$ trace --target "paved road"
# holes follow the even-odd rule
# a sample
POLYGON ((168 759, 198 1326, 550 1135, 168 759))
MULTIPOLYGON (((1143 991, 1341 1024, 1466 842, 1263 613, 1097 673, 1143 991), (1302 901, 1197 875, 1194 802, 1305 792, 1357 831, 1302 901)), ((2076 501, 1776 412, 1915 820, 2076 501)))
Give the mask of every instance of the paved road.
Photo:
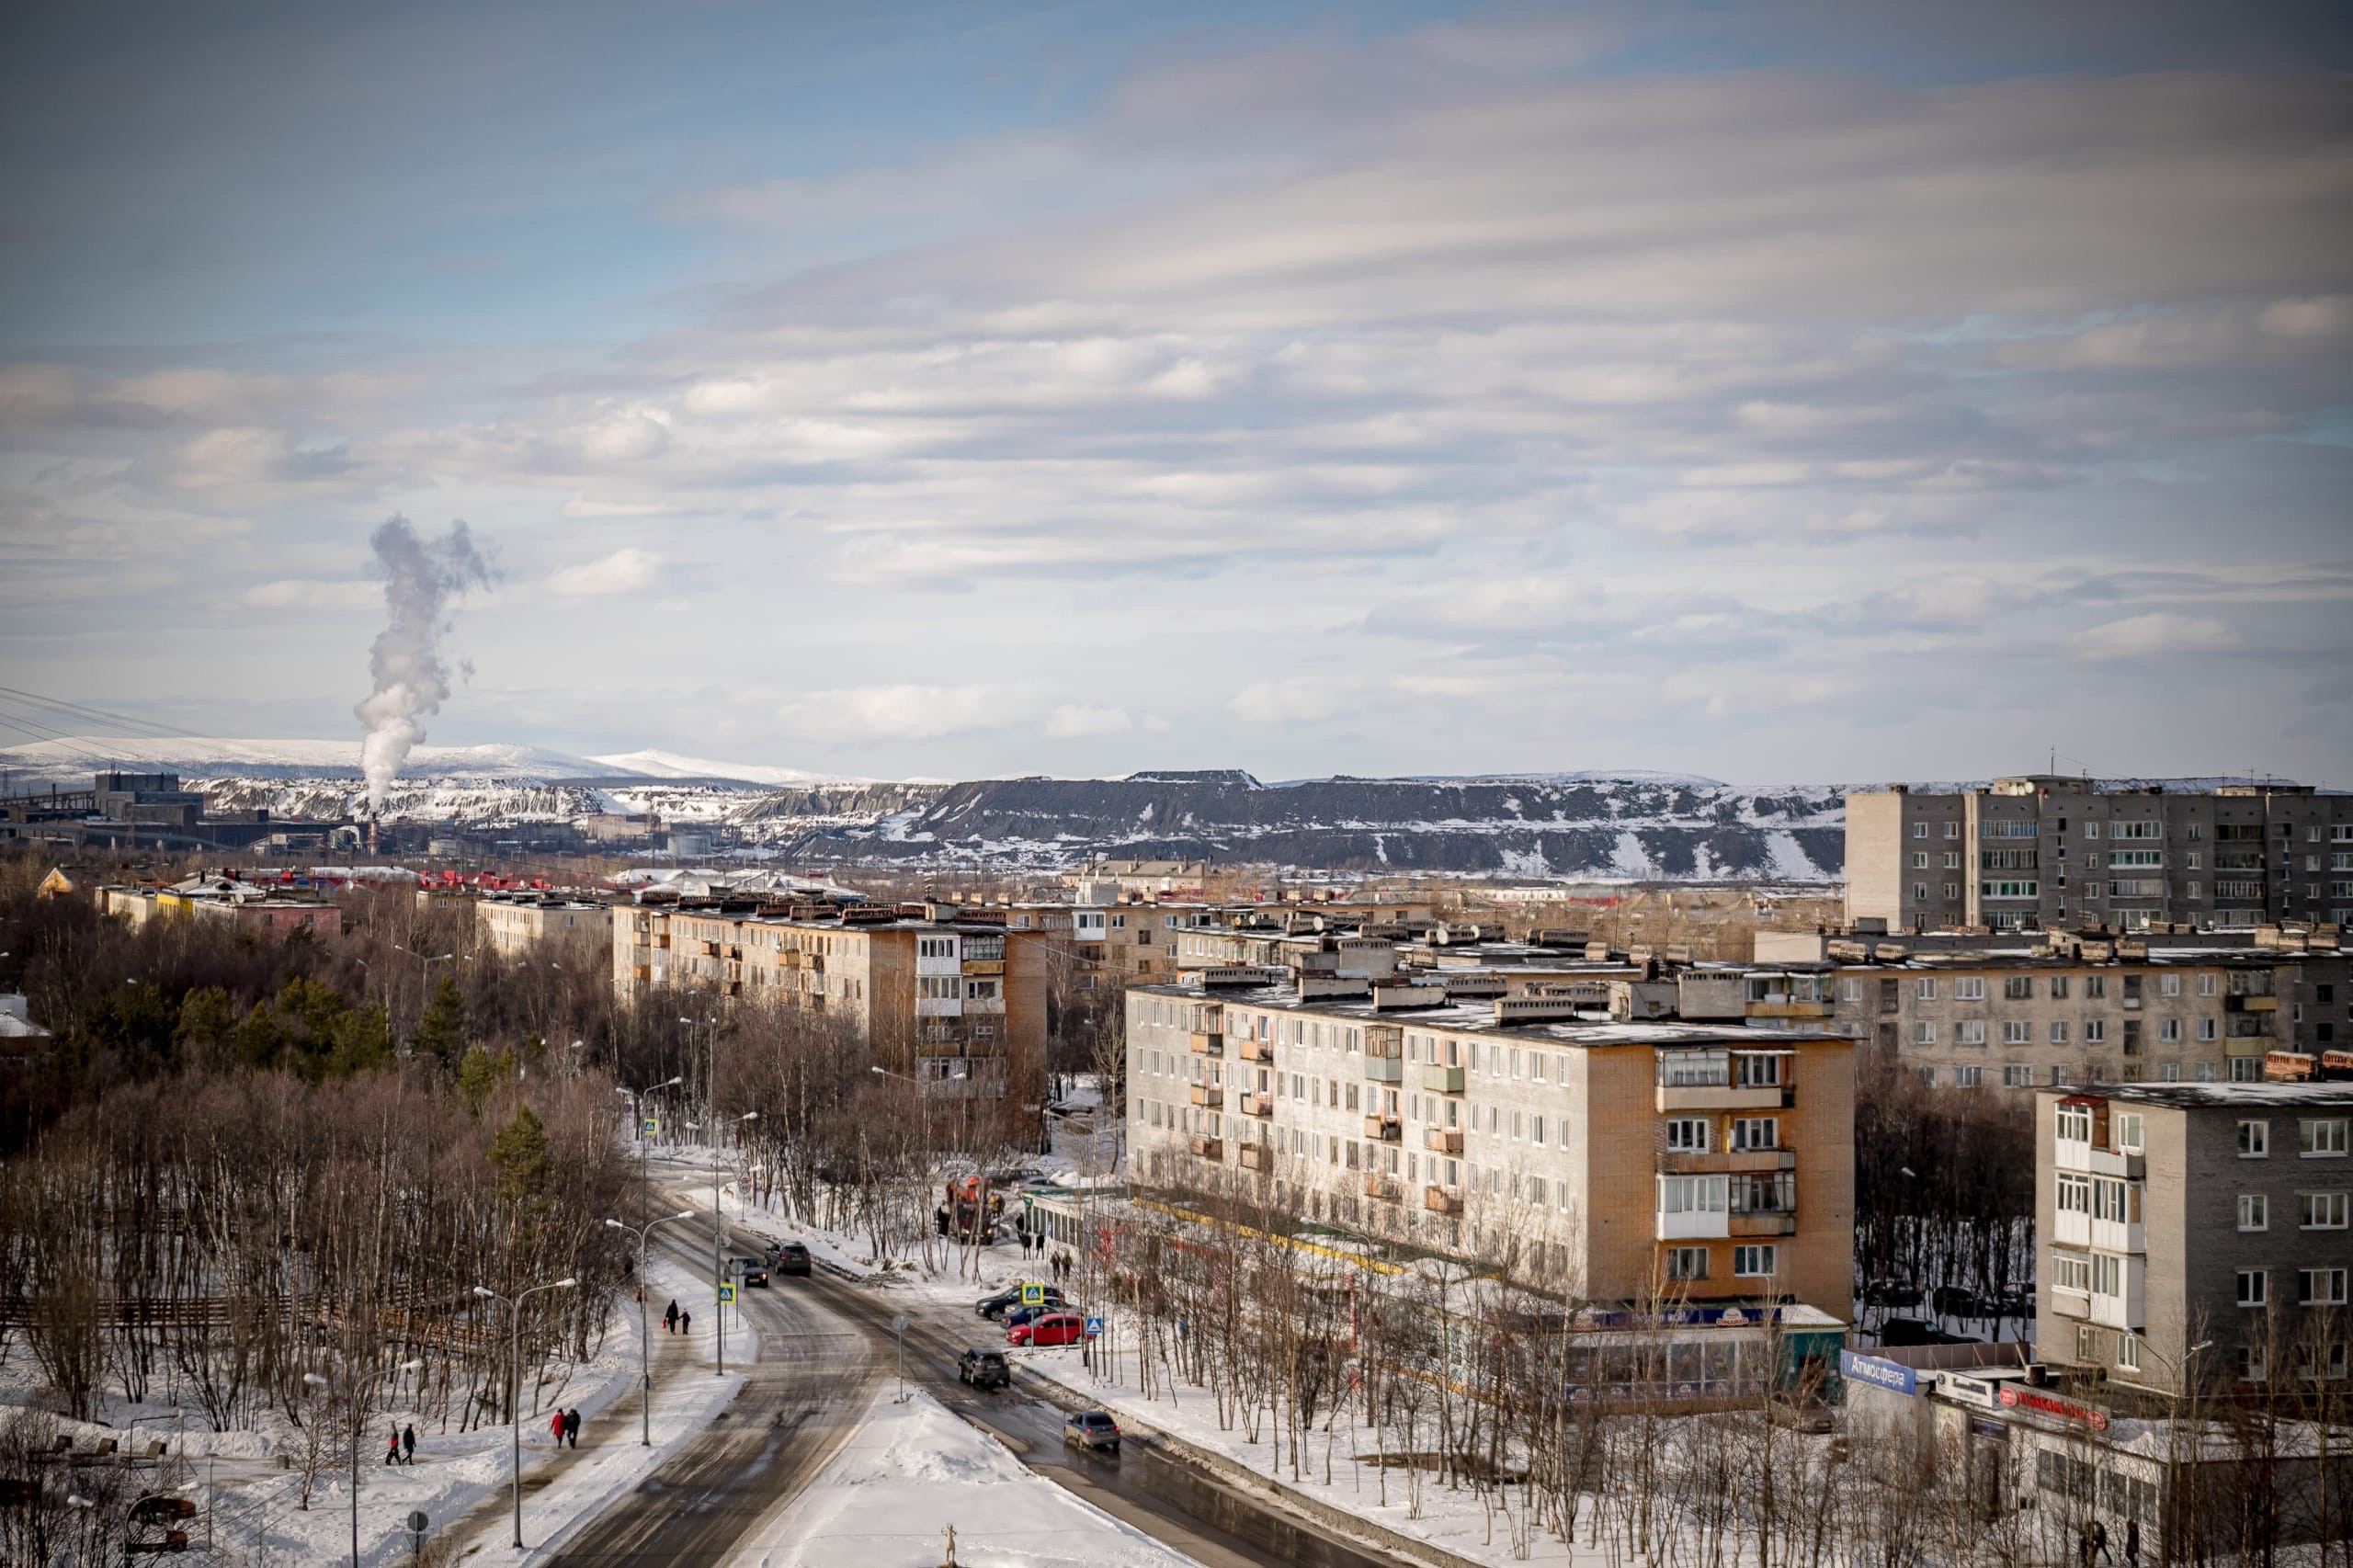
MULTIPOLYGON (((585 1527, 552 1560, 570 1568, 629 1568, 722 1563, 760 1522, 792 1500, 848 1437, 888 1364, 876 1358, 869 1335, 806 1294, 773 1290, 741 1291, 742 1310, 760 1335, 760 1359, 745 1369, 745 1385, 709 1429, 688 1443, 631 1494, 585 1527)), ((655 1234, 674 1262, 707 1277, 711 1264, 707 1239, 688 1229, 655 1234)))

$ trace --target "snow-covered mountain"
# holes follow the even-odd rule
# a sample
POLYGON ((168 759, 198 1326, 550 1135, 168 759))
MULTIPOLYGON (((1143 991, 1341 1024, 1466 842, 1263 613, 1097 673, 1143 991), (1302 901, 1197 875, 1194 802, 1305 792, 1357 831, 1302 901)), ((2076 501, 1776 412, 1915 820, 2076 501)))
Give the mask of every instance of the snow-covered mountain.
MULTIPOLYGON (((86 790, 91 773, 105 768, 177 773, 187 779, 226 778, 332 778, 358 776, 360 740, 357 734, 341 740, 293 739, 252 740, 176 737, 71 736, 0 749, 0 763, 17 782, 74 784, 86 790)), ((412 753, 405 771, 419 777, 445 778, 577 778, 605 776, 620 771, 595 760, 528 745, 494 744, 467 746, 418 745, 412 753)))
POLYGON ((868 782, 801 769, 760 764, 743 764, 688 756, 654 748, 620 754, 593 756, 586 760, 608 767, 613 773, 668 779, 725 779, 779 786, 811 786, 832 783, 868 782))

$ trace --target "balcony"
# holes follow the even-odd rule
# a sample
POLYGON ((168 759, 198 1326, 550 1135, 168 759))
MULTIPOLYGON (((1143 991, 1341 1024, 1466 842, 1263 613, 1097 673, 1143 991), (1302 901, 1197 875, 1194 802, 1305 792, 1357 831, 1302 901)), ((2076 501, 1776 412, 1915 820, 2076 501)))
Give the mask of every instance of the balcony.
POLYGON ((2276 1013, 2278 1006, 2277 995, 2232 994, 2224 998, 2225 1011, 2276 1013))
POLYGON ((1274 1059, 1274 1048, 1271 1041, 1260 1040, 1254 1038, 1246 1038, 1237 1041, 1237 1052, 1241 1060, 1262 1062, 1272 1062, 1274 1059))
POLYGON ((2085 1249, 2090 1245, 2091 1221, 2088 1213, 2079 1210, 2059 1210, 2053 1216, 2052 1236, 2054 1244, 2085 1249))
POLYGON ((1656 1109, 1661 1113, 1697 1110, 1756 1110, 1782 1108, 1793 1105, 1793 1096, 1785 1085, 1751 1086, 1725 1084, 1718 1085, 1659 1085, 1656 1088, 1656 1109))
POLYGON ((1425 1133, 1425 1147, 1428 1150, 1446 1154, 1460 1155, 1463 1147, 1463 1131, 1460 1129, 1427 1128, 1425 1133))
POLYGON ((1194 1106, 1215 1109, 1222 1108, 1223 1092, 1222 1086, 1203 1084, 1195 1084, 1190 1086, 1190 1100, 1194 1106))
POLYGON ((1798 1163, 1795 1150, 1779 1150, 1697 1153, 1668 1151, 1656 1155, 1656 1169, 1659 1174, 1756 1173, 1794 1170, 1798 1163))
POLYGON ((1735 1239, 1746 1239, 1789 1235, 1794 1234, 1797 1229, 1795 1213, 1772 1211, 1734 1213, 1728 1216, 1728 1235, 1735 1239))
POLYGON ((1397 1057, 1367 1055, 1364 1060, 1364 1076, 1369 1081, 1384 1084, 1400 1084, 1403 1080, 1403 1061, 1397 1057))
POLYGON ((1449 1215, 1461 1215, 1463 1202, 1461 1189, 1429 1185, 1425 1191, 1425 1201, 1427 1211, 1449 1215))
POLYGON ((1465 1070, 1461 1065, 1449 1066, 1427 1064, 1422 1067, 1422 1086, 1427 1091, 1442 1094, 1460 1095, 1464 1092, 1465 1070))
POLYGON ((1273 1152, 1268 1146, 1256 1143, 1244 1143, 1238 1149, 1238 1159, 1240 1165, 1245 1169, 1262 1172, 1271 1169, 1273 1152))
POLYGON ((2093 1247, 2117 1253, 2142 1254, 2147 1251, 2144 1223, 2095 1217, 2091 1221, 2089 1244, 2093 1247))
POLYGON ((1820 1018, 1829 1017, 1832 1004, 1819 1000, 1795 1000, 1784 998, 1769 998, 1763 1001, 1745 1004, 1745 1017, 1764 1019, 1820 1018))
POLYGON ((1270 1118, 1275 1110, 1272 1096, 1245 1091, 1238 1096, 1237 1108, 1245 1115, 1261 1118, 1270 1118))
POLYGON ((1224 1036, 1216 1033, 1195 1031, 1188 1036, 1189 1050, 1193 1052, 1211 1057, 1222 1057, 1224 1053, 1224 1036))
POLYGON ((1223 1141, 1220 1138, 1196 1134, 1190 1138, 1190 1149, 1193 1155, 1211 1160, 1222 1160, 1223 1141))
POLYGON ((1689 1210, 1673 1212, 1655 1210, 1655 1237, 1662 1241, 1723 1238, 1732 1234, 1729 1223, 1731 1217, 1723 1210, 1689 1210))
POLYGON ((1364 1136, 1369 1140, 1395 1142, 1402 1141, 1402 1121, 1397 1116, 1374 1114, 1364 1118, 1364 1136))
POLYGON ((1368 1171, 1361 1177, 1361 1191, 1367 1197, 1389 1202, 1396 1202, 1401 1200, 1401 1184, 1395 1176, 1368 1171))

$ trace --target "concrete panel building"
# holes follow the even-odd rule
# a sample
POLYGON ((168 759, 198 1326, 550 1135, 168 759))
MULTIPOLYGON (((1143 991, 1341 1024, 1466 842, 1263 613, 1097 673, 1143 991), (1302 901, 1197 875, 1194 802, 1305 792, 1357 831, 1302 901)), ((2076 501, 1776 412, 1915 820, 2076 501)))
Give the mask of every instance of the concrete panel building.
POLYGON ((2095 1093, 2042 1092, 2037 1096, 2037 1343, 2043 1361, 2100 1381, 2169 1394, 2188 1388, 2260 1384, 2276 1378, 2345 1379, 2353 1335, 2347 1286, 2353 1253, 2347 1205, 2353 1205, 2353 1084, 2120 1085, 2095 1093))
POLYGON ((488 945, 503 956, 516 956, 548 939, 594 938, 600 946, 608 938, 613 916, 612 907, 590 901, 536 895, 512 896, 484 896, 473 901, 478 927, 488 945))
POLYGON ((2114 785, 2053 774, 1997 778, 1987 789, 1939 793, 1901 786, 1847 797, 1847 918, 1893 932, 1961 926, 2000 931, 2106 926, 2130 932, 2173 924, 2231 927, 2291 920, 2341 926, 2353 922, 2353 794, 2322 794, 2310 787, 2276 781, 2204 788, 2114 785))
POLYGON ((1631 1302, 1673 1299, 1720 1304, 1794 1299, 1842 1318, 1851 1311, 1853 1234, 1853 1043, 1831 1034, 1754 1033, 1740 1027, 1602 1023, 1578 1019, 1570 1000, 1527 996, 1385 1008, 1379 998, 1305 1000, 1281 971, 1205 971, 1189 984, 1132 988, 1127 997, 1131 1166, 1142 1180, 1214 1192, 1239 1183, 1321 1221, 1467 1259, 1541 1258, 1554 1278, 1588 1301, 1631 1302))

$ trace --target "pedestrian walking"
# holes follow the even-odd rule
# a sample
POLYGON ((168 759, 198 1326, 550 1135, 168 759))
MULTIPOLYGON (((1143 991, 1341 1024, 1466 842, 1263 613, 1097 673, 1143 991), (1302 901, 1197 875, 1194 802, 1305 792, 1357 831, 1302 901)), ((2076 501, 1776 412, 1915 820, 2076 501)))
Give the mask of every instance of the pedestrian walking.
POLYGON ((576 1450, 578 1435, 581 1425, 581 1416, 575 1406, 563 1415, 563 1435, 569 1446, 576 1450))
POLYGON ((673 1299, 669 1303, 663 1317, 666 1333, 676 1333, 680 1313, 676 1301, 673 1299))
POLYGON ((2137 1518, 2129 1518, 2126 1525, 2124 1552, 2127 1568, 2137 1568, 2141 1547, 2140 1529, 2137 1518))
POLYGON ((564 1433, 565 1420, 563 1413, 559 1409, 551 1417, 550 1425, 551 1435, 557 1448, 562 1449, 564 1433))
POLYGON ((404 1463, 413 1465, 416 1439, 413 1423, 404 1427, 401 1439, 404 1455, 404 1463))
POLYGON ((2112 1562, 2113 1558, 2109 1550, 2108 1534, 2103 1522, 2094 1518, 2091 1526, 2093 1541, 2097 1555, 2112 1562))
POLYGON ((397 1426, 390 1435, 387 1453, 384 1461, 388 1465, 400 1463, 400 1442, 397 1426))
POLYGON ((681 1311, 678 1317, 678 1333, 687 1334, 690 1332, 691 1317, 690 1312, 681 1311))

